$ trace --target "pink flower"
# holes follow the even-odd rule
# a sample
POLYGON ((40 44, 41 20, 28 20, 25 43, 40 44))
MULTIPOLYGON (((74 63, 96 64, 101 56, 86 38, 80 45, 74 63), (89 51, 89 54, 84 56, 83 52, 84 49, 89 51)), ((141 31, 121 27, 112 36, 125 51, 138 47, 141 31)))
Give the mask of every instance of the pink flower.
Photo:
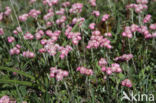
POLYGON ((105 72, 107 68, 103 66, 101 69, 102 72, 105 72))
POLYGON ((111 65, 112 72, 117 72, 118 73, 122 72, 122 69, 121 69, 119 64, 115 63, 111 65))
POLYGON ((63 80, 63 78, 68 76, 69 75, 68 71, 64 70, 58 69, 55 67, 51 67, 50 70, 50 78, 56 78, 57 81, 63 80))
POLYGON ((148 14, 148 16, 147 14, 143 20, 144 23, 148 23, 151 19, 152 16, 148 14))
POLYGON ((11 8, 7 6, 5 9, 4 15, 7 16, 9 16, 11 13, 11 8))
POLYGON ((54 14, 52 10, 51 12, 50 12, 45 15, 44 15, 43 19, 46 20, 50 19, 53 15, 54 17, 54 14))
POLYGON ((95 29, 95 25, 97 25, 95 23, 91 23, 89 26, 89 27, 91 30, 95 29))
POLYGON ((91 6, 95 7, 96 5, 96 0, 89 0, 89 2, 91 5, 91 6))
POLYGON ((83 6, 84 5, 80 3, 76 3, 72 5, 72 7, 69 11, 69 12, 74 14, 79 13, 82 11, 83 6))
POLYGON ((24 14, 20 16, 19 15, 19 20, 23 22, 25 22, 27 19, 29 15, 28 14, 24 14))
POLYGON ((11 43, 15 41, 15 38, 11 36, 10 36, 7 38, 9 43, 11 43))
POLYGON ((109 32, 104 34, 104 35, 108 37, 111 37, 113 35, 109 32))
POLYGON ((152 30, 156 30, 156 22, 155 24, 151 24, 149 28, 152 30))
POLYGON ((42 13, 38 10, 33 9, 31 10, 30 10, 28 14, 30 14, 28 15, 34 18, 38 17, 39 13, 40 14, 42 13))
POLYGON ((4 34, 3 28, 0 28, 0 36, 4 34))
POLYGON ((35 56, 36 55, 32 52, 28 51, 24 51, 22 55, 24 56, 22 57, 30 58, 34 58, 35 56))
POLYGON ((125 86, 130 88, 131 86, 132 88, 132 84, 130 80, 128 79, 124 79, 126 80, 123 80, 121 84, 123 85, 121 86, 125 86))
POLYGON ((83 67, 79 67, 75 70, 80 71, 81 74, 84 74, 90 76, 88 75, 93 75, 93 73, 92 69, 90 69, 83 67))
POLYGON ((118 61, 128 61, 132 59, 133 57, 133 55, 131 54, 124 54, 124 55, 117 57, 113 60, 118 61))
POLYGON ((124 37, 132 38, 133 35, 132 34, 131 28, 128 26, 126 26, 124 32, 122 34, 123 38, 124 37))
POLYGON ((112 70, 109 66, 106 70, 107 75, 111 75, 112 74, 112 70))
POLYGON ((8 96, 4 96, 0 98, 0 103, 9 103, 10 99, 8 96))
POLYGON ((105 14, 104 16, 103 14, 102 20, 103 22, 107 20, 110 16, 109 14, 105 14))
POLYGON ((107 64, 107 63, 106 59, 102 58, 101 58, 98 63, 99 66, 102 67, 106 66, 107 64))
POLYGON ((11 49, 10 50, 10 55, 16 55, 14 54, 18 55, 20 52, 20 48, 15 47, 11 49))
POLYGON ((64 15, 65 10, 62 8, 60 10, 55 12, 57 16, 58 15, 64 15))
POLYGON ((62 5, 63 7, 67 7, 70 6, 70 2, 68 0, 67 2, 63 2, 62 5))
POLYGON ((91 13, 97 17, 100 16, 100 12, 99 11, 95 11, 95 10, 91 13))
POLYGON ((31 40, 35 37, 30 33, 28 32, 24 35, 24 39, 27 40, 31 40))

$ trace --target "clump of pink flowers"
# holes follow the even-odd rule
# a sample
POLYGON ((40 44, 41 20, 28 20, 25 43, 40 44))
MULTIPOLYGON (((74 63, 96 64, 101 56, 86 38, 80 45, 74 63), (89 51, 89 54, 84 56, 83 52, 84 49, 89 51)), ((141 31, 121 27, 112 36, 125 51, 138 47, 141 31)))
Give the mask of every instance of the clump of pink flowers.
POLYGON ((18 55, 20 53, 20 49, 21 47, 18 43, 14 48, 10 49, 10 55, 16 55, 14 54, 18 55))
POLYGON ((91 5, 91 6, 95 7, 96 5, 96 0, 89 0, 89 2, 91 5))
POLYGON ((111 75, 113 73, 118 73, 122 72, 122 70, 119 64, 115 63, 111 64, 111 67, 107 67, 107 63, 108 64, 105 58, 101 58, 98 63, 98 64, 101 68, 102 73, 103 72, 106 72, 107 75, 111 75))
POLYGON ((89 26, 90 29, 93 30, 95 29, 95 25, 97 25, 95 23, 91 23, 89 26))
POLYGON ((27 40, 32 40, 34 37, 31 33, 27 32, 26 34, 25 32, 24 39, 27 40))
POLYGON ((51 67, 50 70, 50 77, 52 78, 56 78, 57 81, 59 81, 63 80, 63 78, 68 76, 69 75, 68 71, 64 70, 58 69, 55 67, 51 67))
POLYGON ((117 57, 113 60, 118 61, 128 61, 132 59, 133 57, 133 55, 131 54, 124 54, 124 55, 117 57))
POLYGON ((137 4, 130 4, 126 6, 127 9, 134 8, 136 13, 141 13, 143 10, 148 8, 147 4, 148 2, 148 0, 136 0, 137 4))
POLYGON ((110 40, 108 40, 108 39, 103 37, 100 32, 101 31, 96 30, 92 32, 92 35, 89 41, 88 42, 87 48, 89 49, 92 48, 105 47, 109 49, 113 48, 112 47, 110 44, 110 40))
POLYGON ((150 24, 150 27, 148 27, 152 30, 156 30, 156 23, 154 24, 150 24))
POLYGON ((123 85, 121 86, 125 86, 131 88, 132 86, 132 82, 128 79, 124 79, 126 80, 123 80, 121 84, 123 85))
POLYGON ((93 75, 93 73, 92 69, 90 69, 83 67, 79 67, 75 70, 78 71, 82 74, 87 75, 93 75))
POLYGON ((91 13, 97 17, 100 16, 100 12, 95 10, 91 13))
POLYGON ((35 34, 35 36, 37 40, 41 39, 44 34, 44 31, 42 30, 38 30, 35 34))
POLYGON ((18 17, 20 21, 24 22, 28 19, 29 15, 27 14, 23 14, 18 17))
POLYGON ((74 14, 79 13, 82 11, 83 5, 82 3, 75 3, 71 6, 73 7, 69 10, 69 12, 74 14))
POLYGON ((110 15, 109 14, 105 14, 104 16, 103 14, 102 21, 104 22, 109 19, 110 15))
POLYGON ((81 34, 78 32, 70 32, 72 31, 72 27, 68 26, 67 27, 67 28, 65 32, 65 36, 66 35, 68 39, 71 39, 73 44, 75 45, 79 45, 78 44, 81 39, 81 34))
POLYGON ((12 100, 12 99, 8 97, 10 96, 5 96, 7 95, 4 96, 0 98, 0 103, 16 103, 16 100, 12 100))
MULTIPOLYGON (((65 47, 61 46, 57 44, 54 44, 53 41, 48 40, 45 46, 44 45, 44 49, 43 53, 45 51, 49 53, 49 55, 53 56, 56 55, 57 51, 61 53, 60 56, 61 59, 65 59, 63 58, 68 55, 68 54, 72 49, 72 47, 68 45, 65 47)), ((42 50, 43 50, 43 49, 42 48, 42 50)))
POLYGON ((148 23, 151 19, 152 16, 149 14, 148 15, 147 14, 143 20, 144 23, 148 23))
POLYGON ((28 15, 34 18, 37 18, 40 13, 41 15, 41 12, 39 10, 33 9, 31 10, 30 10, 28 14, 30 14, 28 15))
POLYGON ((30 58, 34 58, 35 56, 36 55, 32 52, 28 51, 24 51, 22 55, 24 56, 22 57, 30 58))
POLYGON ((10 36, 7 38, 9 43, 11 43, 15 41, 15 38, 12 36, 10 36))

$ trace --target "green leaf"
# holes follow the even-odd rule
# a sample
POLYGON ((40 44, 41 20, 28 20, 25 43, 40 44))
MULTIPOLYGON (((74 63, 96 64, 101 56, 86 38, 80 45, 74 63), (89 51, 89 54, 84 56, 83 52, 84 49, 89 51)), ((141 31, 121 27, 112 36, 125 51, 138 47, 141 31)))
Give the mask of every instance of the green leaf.
POLYGON ((4 70, 18 73, 19 74, 32 79, 33 80, 34 80, 36 79, 32 76, 22 71, 11 68, 5 67, 0 66, 0 70, 4 70))
POLYGON ((0 79, 0 83, 4 83, 13 84, 13 85, 16 84, 23 85, 32 86, 32 82, 24 81, 12 80, 10 80, 0 79))

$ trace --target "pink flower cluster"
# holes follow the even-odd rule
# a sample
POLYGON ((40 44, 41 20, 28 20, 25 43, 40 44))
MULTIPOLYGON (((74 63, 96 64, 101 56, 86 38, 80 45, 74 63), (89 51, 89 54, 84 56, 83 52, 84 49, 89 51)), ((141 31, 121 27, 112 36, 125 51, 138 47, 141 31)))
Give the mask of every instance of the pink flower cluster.
POLYGON ((48 6, 52 7, 54 5, 58 4, 58 0, 43 0, 43 3, 44 5, 48 4, 48 6))
POLYGON ((16 55, 14 54, 18 55, 20 53, 20 49, 21 47, 18 43, 14 48, 10 49, 10 55, 16 55))
POLYGON ((104 22, 109 19, 110 15, 109 14, 105 14, 104 16, 103 14, 102 21, 104 22))
POLYGON ((55 67, 51 67, 50 70, 50 77, 53 78, 55 77, 57 81, 63 80, 63 78, 68 76, 69 75, 68 71, 64 70, 58 69, 55 67))
POLYGON ((28 51, 24 51, 22 55, 24 56, 22 57, 30 58, 34 58, 35 56, 36 55, 32 52, 28 51))
POLYGON ((11 8, 7 6, 5 9, 4 15, 7 16, 9 16, 11 13, 11 8))
POLYGON ((46 35, 50 37, 51 38, 50 41, 53 42, 57 41, 58 38, 61 32, 60 30, 56 30, 55 32, 50 31, 52 30, 47 30, 46 33, 46 35))
POLYGON ((122 69, 121 69, 119 64, 115 63, 111 64, 111 67, 106 67, 107 63, 108 64, 106 60, 107 59, 101 58, 98 63, 98 64, 101 68, 102 73, 103 72, 106 72, 107 75, 111 75, 113 73, 118 73, 122 72, 122 69))
POLYGON ((96 0, 89 0, 89 2, 91 5, 91 6, 95 7, 96 5, 96 0))
POLYGON ((91 13, 97 17, 101 16, 100 15, 100 12, 95 10, 91 13))
POLYGON ((93 75, 93 71, 94 70, 83 67, 79 67, 75 70, 78 71, 82 74, 86 75, 90 76, 88 75, 93 75))
POLYGON ((11 8, 7 6, 8 7, 6 7, 4 12, 0 12, 0 21, 4 19, 3 18, 6 16, 9 16, 10 15, 12 10, 11 9, 11 8))
POLYGON ((63 2, 62 5, 63 7, 67 7, 70 6, 70 2, 68 0, 67 2, 63 2))
POLYGON ((72 43, 75 45, 79 45, 78 44, 81 39, 81 34, 78 32, 73 33, 75 32, 71 32, 72 28, 73 27, 67 26, 67 28, 65 32, 65 36, 66 35, 68 39, 72 39, 72 43))
POLYGON ((128 61, 132 59, 133 57, 133 55, 131 54, 124 54, 124 55, 117 57, 113 60, 117 61, 121 61, 119 60, 124 61, 128 61))
POLYGON ((44 31, 42 30, 38 30, 35 34, 35 36, 37 40, 41 39, 44 34, 44 31))
POLYGON ((126 6, 127 9, 134 8, 136 13, 141 13, 144 9, 147 9, 149 7, 147 5, 148 2, 146 2, 147 0, 145 1, 145 0, 137 0, 137 2, 138 4, 130 4, 126 6), (145 1, 145 2, 144 1, 145 1))
POLYGON ((44 15, 43 19, 45 20, 49 20, 50 18, 54 16, 54 14, 53 10, 49 10, 49 12, 48 13, 44 15))
POLYGON ((73 24, 77 24, 78 23, 80 27, 82 25, 85 20, 85 18, 80 17, 82 18, 73 18, 72 23, 73 24))
POLYGON ((147 14, 143 20, 144 23, 148 23, 151 19, 152 16, 149 14, 148 15, 147 14))
POLYGON ((60 10, 55 12, 57 16, 58 15, 64 15, 65 10, 66 9, 62 8, 60 10))
POLYGON ((21 27, 17 27, 16 30, 13 30, 13 34, 17 35, 18 33, 22 32, 22 31, 21 27))
POLYGON ((0 98, 0 103, 16 103, 16 100, 13 100, 8 97, 8 96, 4 96, 0 98))
POLYGON ((125 86, 131 88, 132 86, 132 82, 128 79, 124 79, 126 80, 123 80, 121 84, 123 85, 121 86, 125 86))
POLYGON ((109 37, 113 36, 112 35, 109 31, 108 33, 105 33, 104 36, 109 37))
POLYGON ((94 30, 95 28, 96 23, 95 25, 95 23, 91 23, 89 26, 89 29, 94 30))
POLYGON ((18 17, 20 21, 24 22, 28 19, 29 15, 27 14, 23 14, 18 17))
POLYGON ((66 20, 66 16, 60 16, 62 17, 56 20, 56 24, 59 24, 57 25, 64 23, 66 20))
POLYGON ((49 55, 53 56, 56 55, 57 51, 61 53, 60 56, 61 59, 65 59, 63 58, 68 55, 68 54, 72 49, 72 47, 68 45, 65 47, 61 46, 57 44, 54 44, 52 39, 52 42, 51 40, 50 40, 48 40, 46 46, 45 44, 44 49, 41 49, 44 53, 45 51, 49 53, 49 55))
POLYGON ((26 34, 25 32, 24 39, 27 40, 32 40, 34 37, 31 33, 27 32, 26 34))
MULTIPOLYGON (((133 37, 132 33, 137 31, 138 32, 144 35, 144 38, 147 38, 145 39, 155 37, 155 36, 154 32, 153 34, 150 33, 147 26, 139 26, 135 24, 130 25, 132 26, 126 26, 124 32, 122 34, 123 38, 124 37, 132 38, 133 37)), ((153 30, 155 30, 156 29, 156 25, 155 24, 151 24, 149 28, 153 30)))
POLYGON ((11 43, 15 41, 15 38, 13 36, 9 36, 7 39, 9 43, 11 43))
POLYGON ((102 67, 107 65, 107 62, 105 58, 101 58, 98 63, 99 66, 102 67))
POLYGON ((41 15, 41 12, 39 10, 33 9, 28 12, 30 13, 27 13, 23 14, 18 17, 20 21, 25 22, 28 18, 29 16, 35 18, 37 18, 40 13, 41 15))
POLYGON ((156 30, 156 22, 155 24, 151 24, 149 28, 152 30, 156 30))
POLYGON ((4 34, 4 32, 3 28, 0 28, 0 36, 4 34))
POLYGON ((101 31, 96 30, 92 32, 92 35, 90 39, 86 48, 90 49, 91 48, 98 48, 100 46, 101 47, 105 47, 109 49, 113 48, 112 47, 110 44, 110 40, 108 40, 108 39, 103 37, 100 32, 101 31))
POLYGON ((111 75, 113 73, 121 73, 122 71, 122 69, 121 69, 119 64, 115 63, 110 65, 112 66, 110 67, 106 67, 104 65, 101 69, 102 72, 106 72, 107 75, 111 75))
POLYGON ((33 9, 31 10, 30 10, 28 14, 30 14, 28 15, 34 18, 38 17, 39 13, 40 15, 41 13, 39 10, 33 9))
POLYGON ((74 14, 79 13, 82 11, 83 5, 82 3, 75 3, 71 6, 73 7, 69 10, 69 12, 74 14))

